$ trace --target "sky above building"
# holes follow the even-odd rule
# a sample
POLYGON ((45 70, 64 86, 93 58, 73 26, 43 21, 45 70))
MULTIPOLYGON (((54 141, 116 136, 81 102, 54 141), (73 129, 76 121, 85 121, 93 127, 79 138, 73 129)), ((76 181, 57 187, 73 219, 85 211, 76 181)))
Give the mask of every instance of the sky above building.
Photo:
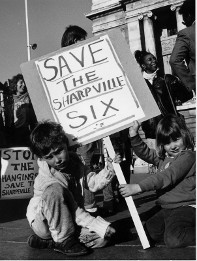
MULTIPOLYGON (((71 24, 83 27, 88 33, 88 37, 92 37, 92 22, 84 15, 91 12, 92 0, 27 0, 28 14, 28 27, 30 44, 36 43, 38 47, 34 50, 31 50, 31 59, 34 59, 57 50, 60 49, 61 38, 64 31, 65 27, 71 24)), ((25 7, 25 0, 0 0, 0 69, 0 82, 3 83, 18 73, 21 73, 20 64, 28 60, 27 49, 27 35, 26 30, 25 7)))

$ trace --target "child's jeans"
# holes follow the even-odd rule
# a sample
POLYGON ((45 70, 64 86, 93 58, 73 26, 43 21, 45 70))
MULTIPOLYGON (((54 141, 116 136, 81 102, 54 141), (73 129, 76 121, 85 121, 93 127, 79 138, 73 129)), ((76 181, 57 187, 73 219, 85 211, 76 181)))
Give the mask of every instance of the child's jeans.
MULTIPOLYGON (((76 205, 74 204, 72 195, 69 190, 65 188, 58 183, 53 183, 55 184, 49 186, 44 192, 42 198, 42 205, 40 211, 36 216, 34 221, 32 222, 31 226, 34 232, 40 237, 44 239, 49 239, 53 238, 54 241, 60 243, 72 236, 77 235, 76 226, 73 219, 76 205)), ((90 247, 101 247, 107 244, 107 240, 100 238, 95 232, 91 232, 87 229, 82 229, 79 238, 82 242, 86 244, 90 247)))
POLYGON ((151 239, 157 242, 164 240, 167 247, 172 248, 184 247, 188 246, 195 245, 196 231, 195 227, 196 219, 196 208, 188 206, 184 206, 173 209, 162 209, 148 220, 145 225, 145 227, 151 239))
MULTIPOLYGON (((90 172, 91 170, 91 162, 94 152, 94 151, 96 147, 96 143, 94 142, 87 144, 82 146, 77 149, 77 154, 81 156, 84 162, 89 169, 90 172)), ((97 209, 95 198, 95 197, 94 193, 90 191, 85 188, 84 189, 84 193, 83 191, 84 197, 84 206, 87 211, 91 210, 96 211, 97 209)))
POLYGON ((40 210, 40 212, 36 215, 35 219, 32 223, 32 228, 35 233, 40 237, 44 239, 48 239, 52 237, 55 242, 62 242, 71 236, 75 234, 75 227, 71 213, 71 212, 75 210, 71 208, 74 206, 72 196, 69 190, 66 189, 58 183, 54 183, 54 184, 48 187, 44 192, 42 196, 42 204, 40 210))

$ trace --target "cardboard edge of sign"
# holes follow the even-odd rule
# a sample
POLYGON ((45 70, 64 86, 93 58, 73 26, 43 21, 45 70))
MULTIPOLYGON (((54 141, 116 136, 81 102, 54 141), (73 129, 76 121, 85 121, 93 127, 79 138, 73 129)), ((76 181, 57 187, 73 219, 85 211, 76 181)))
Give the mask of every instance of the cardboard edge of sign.
MULTIPOLYGON (((142 108, 145 113, 145 117, 139 120, 141 122, 156 116, 160 114, 159 109, 145 81, 142 76, 141 70, 129 48, 129 46, 124 39, 123 35, 119 29, 113 29, 109 31, 109 32, 95 36, 84 41, 81 41, 76 44, 63 48, 51 53, 30 61, 25 63, 22 63, 20 67, 24 77, 27 87, 38 121, 47 120, 57 121, 54 116, 49 106, 43 86, 40 78, 38 74, 35 62, 39 60, 46 59, 47 57, 57 55, 62 52, 66 50, 67 51, 74 48, 100 39, 102 36, 107 35, 111 41, 114 48, 123 68, 134 91, 139 101, 142 108)), ((127 128, 131 125, 128 123, 120 127, 114 129, 110 131, 106 131, 106 137, 112 134, 127 128)), ((73 140, 74 136, 68 135, 69 141, 71 146, 79 142, 73 140)), ((96 140, 95 138, 87 137, 87 140, 82 144, 86 144, 96 140)), ((103 137, 103 135, 97 135, 97 140, 103 137)))

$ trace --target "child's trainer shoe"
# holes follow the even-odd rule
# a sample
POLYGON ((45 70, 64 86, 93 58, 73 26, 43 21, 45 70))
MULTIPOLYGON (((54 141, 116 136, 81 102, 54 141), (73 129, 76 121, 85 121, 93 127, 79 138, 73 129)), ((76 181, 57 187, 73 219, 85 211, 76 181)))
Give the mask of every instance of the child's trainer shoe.
POLYGON ((54 250, 61 253, 66 255, 69 256, 79 256, 86 255, 91 253, 91 250, 88 248, 83 244, 79 242, 76 238, 72 237, 70 238, 65 240, 64 242, 60 243, 56 243, 54 250))
POLYGON ((30 247, 40 249, 46 249, 44 248, 51 249, 55 249, 53 250, 59 252, 68 256, 80 256, 88 254, 92 251, 73 237, 70 238, 61 243, 57 243, 52 240, 54 239, 43 239, 39 237, 35 234, 33 234, 28 238, 27 242, 30 247))
POLYGON ((44 248, 53 249, 55 246, 55 241, 54 243, 53 239, 43 239, 39 237, 35 234, 34 234, 30 236, 29 237, 27 241, 28 245, 33 248, 44 249, 44 248))

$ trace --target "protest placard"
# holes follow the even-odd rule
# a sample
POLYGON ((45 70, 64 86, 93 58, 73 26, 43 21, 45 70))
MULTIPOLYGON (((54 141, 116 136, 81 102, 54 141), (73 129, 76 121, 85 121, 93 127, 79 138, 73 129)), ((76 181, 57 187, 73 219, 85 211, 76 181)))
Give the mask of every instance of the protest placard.
POLYGON ((71 144, 78 142, 82 144, 85 144, 117 132, 128 127, 133 120, 144 120, 160 114, 159 110, 143 78, 139 67, 130 51, 128 46, 124 38, 119 30, 114 30, 109 33, 91 38, 90 39, 62 49, 26 63, 22 64, 21 68, 38 120, 50 119, 60 123, 68 135, 71 144))
POLYGON ((37 160, 34 154, 30 151, 28 147, 19 147, 15 148, 6 148, 0 150, 1 156, 1 161, 0 184, 0 199, 9 199, 30 198, 33 194, 33 188, 34 180, 38 173, 38 169, 37 160))

